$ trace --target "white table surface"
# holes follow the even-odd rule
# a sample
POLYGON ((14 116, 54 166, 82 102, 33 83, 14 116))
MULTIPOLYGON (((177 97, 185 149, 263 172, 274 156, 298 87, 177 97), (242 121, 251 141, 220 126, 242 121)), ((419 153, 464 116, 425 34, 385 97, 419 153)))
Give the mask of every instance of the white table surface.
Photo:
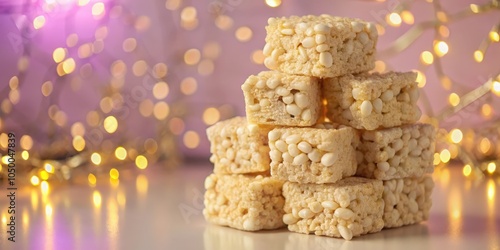
POLYGON ((285 229, 252 233, 208 224, 204 220, 201 212, 203 208, 203 180, 211 171, 209 163, 180 167, 175 170, 166 170, 159 166, 151 166, 143 172, 136 171, 121 173, 119 185, 113 185, 108 179, 99 179, 96 187, 90 187, 84 182, 69 184, 49 184, 49 192, 43 193, 40 187, 26 186, 18 190, 16 202, 17 210, 16 243, 7 241, 7 193, 5 185, 0 190, 0 214, 2 218, 0 237, 0 249, 184 249, 204 249, 208 250, 225 249, 380 249, 438 249, 442 250, 461 249, 500 249, 500 200, 497 194, 500 190, 500 177, 486 178, 483 182, 475 183, 462 176, 460 167, 452 167, 434 174, 436 185, 433 194, 433 205, 430 219, 427 223, 388 230, 356 238, 351 241, 289 232, 285 229))

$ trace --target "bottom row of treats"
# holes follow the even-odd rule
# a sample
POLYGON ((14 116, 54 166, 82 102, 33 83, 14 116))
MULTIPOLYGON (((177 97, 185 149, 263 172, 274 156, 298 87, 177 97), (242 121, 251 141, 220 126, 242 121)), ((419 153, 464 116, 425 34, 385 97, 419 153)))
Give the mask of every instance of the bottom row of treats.
POLYGON ((205 181, 205 207, 203 213, 208 222, 248 231, 255 231, 265 229, 277 229, 287 225, 289 230, 301 233, 340 237, 349 240, 359 235, 377 232, 383 229, 413 224, 423 221, 428 218, 431 205, 431 194, 434 184, 432 178, 428 175, 417 178, 404 178, 384 181, 359 177, 349 177, 332 184, 302 184, 280 181, 265 174, 227 175, 211 174, 205 181))

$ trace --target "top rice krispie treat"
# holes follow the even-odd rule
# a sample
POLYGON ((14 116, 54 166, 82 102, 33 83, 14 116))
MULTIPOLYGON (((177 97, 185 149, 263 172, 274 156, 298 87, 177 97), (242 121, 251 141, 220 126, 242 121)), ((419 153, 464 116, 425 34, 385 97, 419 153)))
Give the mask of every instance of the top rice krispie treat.
POLYGON ((276 18, 270 18, 266 27, 267 35, 265 39, 266 43, 263 52, 266 57, 264 63, 267 68, 290 74, 296 74, 323 78, 340 76, 346 74, 364 72, 374 68, 375 50, 378 35, 374 24, 353 18, 344 18, 327 15, 315 16, 310 15, 300 17, 296 16, 276 18))

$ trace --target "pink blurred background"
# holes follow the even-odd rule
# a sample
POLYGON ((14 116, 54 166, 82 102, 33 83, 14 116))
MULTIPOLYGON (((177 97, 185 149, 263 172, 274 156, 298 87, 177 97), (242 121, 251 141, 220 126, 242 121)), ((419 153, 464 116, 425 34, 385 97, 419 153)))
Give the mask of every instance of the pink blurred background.
MULTIPOLYGON (((320 1, 284 1, 274 9, 268 5, 279 1, 222 0, 197 1, 165 0, 136 1, 122 0, 121 17, 113 17, 118 1, 103 0, 106 10, 103 18, 92 17, 92 9, 96 2, 92 0, 84 6, 74 6, 77 0, 51 1, 44 2, 61 2, 59 9, 48 12, 38 8, 25 16, 22 7, 6 8, 12 1, 0 0, 0 59, 0 102, 8 97, 9 79, 19 74, 18 61, 29 49, 29 64, 23 84, 19 88, 20 98, 9 113, 1 112, 3 123, 0 133, 11 130, 21 134, 31 134, 36 145, 44 145, 49 139, 44 131, 49 130, 47 110, 54 103, 67 115, 66 129, 61 129, 59 133, 69 133, 69 127, 76 122, 82 122, 89 131, 91 126, 84 122, 89 111, 99 109, 99 103, 111 81, 110 67, 118 60, 123 61, 127 67, 123 88, 126 94, 145 95, 128 103, 129 114, 124 116, 124 122, 119 121, 118 131, 113 136, 133 140, 138 137, 154 137, 159 123, 152 114, 145 118, 138 110, 140 102, 146 98, 153 102, 164 101, 170 105, 169 115, 164 121, 169 129, 174 116, 177 126, 176 139, 181 150, 187 157, 208 159, 209 145, 205 135, 205 128, 215 121, 225 119, 235 115, 244 115, 244 101, 240 87, 247 77, 265 69, 258 55, 264 45, 265 27, 268 17, 313 14, 326 14, 359 18, 378 23, 386 31, 379 37, 378 48, 381 52, 413 26, 404 22, 398 28, 386 24, 385 16, 394 11, 396 6, 407 6, 413 15, 415 24, 435 19, 432 2, 426 1, 320 1), (168 72, 165 79, 169 87, 168 96, 160 100, 154 99, 152 92, 144 86, 152 86, 147 76, 133 74, 133 64, 138 60, 145 60, 150 68, 159 63, 167 64, 168 72), (51 56, 57 47, 67 48, 67 57, 74 57, 76 66, 73 73, 60 77, 56 73, 57 64, 51 56), (107 35, 102 39, 104 49, 86 58, 80 58, 78 54, 79 45, 96 42, 96 28, 107 26, 107 35), (45 22, 43 27, 23 35, 19 27, 40 15, 44 15, 45 22), (196 91, 191 95, 181 88, 181 82, 189 77, 196 79, 196 91), (123 52, 123 41, 128 38, 136 38, 138 48, 132 53, 123 52), (40 86, 47 81, 52 81, 53 88, 52 98, 43 97, 40 86), (78 34, 78 44, 72 47, 66 44, 69 34, 78 34), (185 60, 186 50, 194 49, 194 63, 185 60), (225 23, 215 17, 221 14, 232 21, 225 23), (199 142, 186 147, 186 142, 198 138, 199 142), (205 112, 210 107, 216 108, 219 112, 205 112), (240 27, 248 27, 251 31, 251 37, 248 31, 240 27), (24 49, 23 42, 29 42, 29 46, 24 49), (88 74, 88 68, 90 64, 93 74, 88 74), (191 131, 190 136, 186 137, 186 131, 191 131), (201 59, 196 60, 198 50, 201 59), (140 85, 148 91, 142 91, 140 85)), ((423 90, 431 101, 432 109, 437 112, 448 106, 448 96, 452 91, 460 95, 478 86, 500 72, 500 45, 496 43, 491 44, 485 54, 483 61, 479 63, 474 60, 473 53, 487 37, 492 27, 500 22, 500 12, 495 10, 480 15, 476 15, 446 24, 449 30, 449 37, 444 39, 450 47, 448 53, 441 58, 443 71, 455 83, 449 91, 440 84, 433 65, 426 66, 421 63, 420 56, 424 50, 433 51, 434 29, 427 30, 409 48, 393 56, 380 55, 379 60, 385 61, 387 70, 408 71, 417 69, 426 74, 426 83, 423 90)), ((449 127, 468 127, 485 121, 478 114, 483 103, 488 101, 493 108, 493 116, 498 116, 500 105, 499 97, 491 96, 442 124, 449 127)), ((470 8, 470 4, 483 4, 491 1, 465 1, 441 0, 442 9, 451 14, 470 8)))

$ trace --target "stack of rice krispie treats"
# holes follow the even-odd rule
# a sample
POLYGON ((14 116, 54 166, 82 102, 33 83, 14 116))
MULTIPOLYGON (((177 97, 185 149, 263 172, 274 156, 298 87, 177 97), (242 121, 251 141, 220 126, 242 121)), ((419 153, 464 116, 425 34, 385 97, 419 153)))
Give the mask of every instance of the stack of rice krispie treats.
POLYGON ((204 216, 210 222, 250 231, 287 227, 290 231, 349 239, 364 234, 377 232, 383 229, 418 223, 428 218, 431 204, 430 196, 433 186, 432 178, 435 131, 431 125, 416 123, 421 115, 417 103, 419 92, 416 82, 416 73, 410 72, 368 73, 373 69, 378 35, 374 25, 358 19, 322 15, 314 16, 272 18, 268 20, 266 43, 263 52, 266 57, 264 64, 269 70, 249 77, 242 86, 246 108, 246 117, 238 117, 220 122, 207 129, 212 155, 210 159, 214 166, 214 173, 205 180, 206 187, 204 216))

